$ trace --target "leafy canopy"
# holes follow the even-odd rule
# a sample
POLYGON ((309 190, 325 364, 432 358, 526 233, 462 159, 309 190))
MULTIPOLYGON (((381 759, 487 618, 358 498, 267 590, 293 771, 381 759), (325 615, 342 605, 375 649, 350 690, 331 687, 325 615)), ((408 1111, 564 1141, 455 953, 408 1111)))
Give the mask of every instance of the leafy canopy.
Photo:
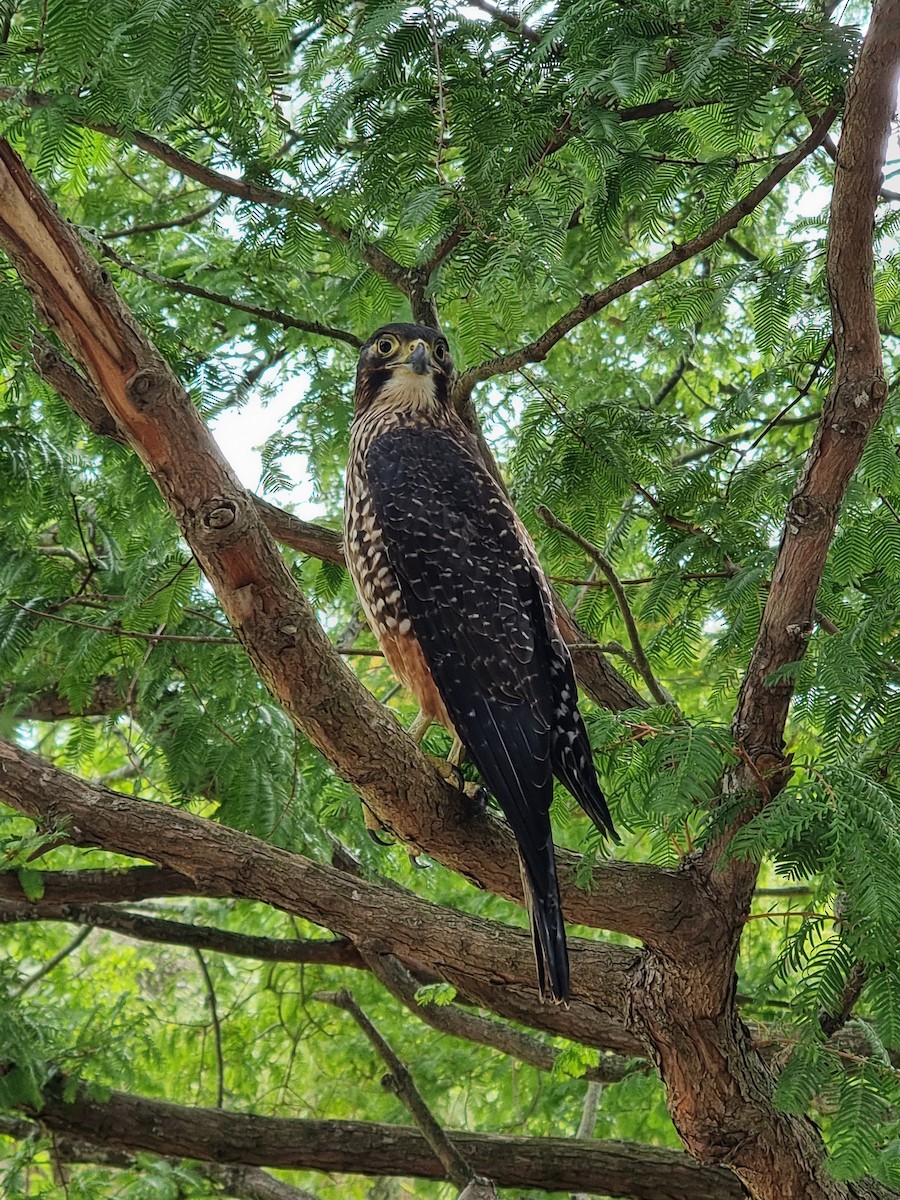
MULTIPOLYGON (((857 45, 859 12, 785 0, 572 0, 520 6, 512 20, 458 4, 325 0, 4 0, 0 7, 1 128, 85 238, 210 421, 256 389, 300 398, 263 452, 263 486, 276 501, 302 459, 316 518, 338 524, 357 337, 410 311, 398 281, 413 279, 436 304, 461 370, 529 342, 586 294, 705 230, 808 134, 811 118, 840 99, 857 45), (348 336, 311 333, 314 321, 348 336)), ((830 380, 832 360, 823 267, 831 159, 820 150, 731 234, 654 283, 625 295, 535 363, 479 386, 475 401, 548 571, 589 637, 628 645, 618 602, 582 549, 534 516, 540 503, 613 560, 653 669, 687 720, 666 706, 616 715, 585 705, 602 776, 631 856, 674 864, 708 835, 720 776, 735 754, 728 723, 759 620, 786 504, 830 380)), ((250 668, 141 464, 129 450, 92 433, 31 367, 35 312, 11 269, 0 274, 0 665, 1 731, 80 775, 206 815, 322 859, 335 836, 375 871, 437 899, 517 923, 521 913, 436 866, 416 873, 401 850, 373 846, 353 795, 291 726, 250 668)), ((900 758, 900 481, 898 396, 894 390, 842 511, 792 712, 793 785, 741 832, 732 852, 767 861, 766 880, 808 887, 800 899, 759 898, 740 963, 747 1016, 767 1022, 785 1055, 777 1098, 790 1111, 815 1110, 842 1178, 869 1171, 900 1186, 900 1091, 892 1063, 900 1049, 900 758), (826 1039, 821 1015, 838 1013, 853 971, 863 980, 846 1051, 826 1039)), ((0 1104, 32 1103, 51 1071, 187 1102, 215 1102, 215 1048, 204 975, 189 949, 136 944, 96 932, 34 987, 23 983, 72 938, 60 924, 5 925, 0 1056, 18 1064, 0 1083, 0 1104)), ((211 959, 230 1107, 267 1113, 400 1120, 397 1102, 374 1086, 382 1068, 348 1018, 313 1000, 336 969, 211 959)), ((447 1125, 570 1135, 578 1127, 588 1053, 571 1046, 554 1076, 427 1030, 364 977, 353 988, 411 1065, 422 1090, 447 1125)), ((638 1070, 604 1091, 597 1130, 604 1136, 677 1146, 657 1082, 638 1070)), ((343 649, 372 647, 342 569, 294 554, 291 568, 343 649)), ((890 380, 897 376, 900 300, 897 197, 879 208, 876 290, 890 380)), ((41 869, 107 864, 110 858, 35 843, 26 822, 8 813, 1 826, 6 864, 38 898, 41 869)), ((262 906, 186 899, 170 905, 180 919, 270 935, 313 934, 262 906)), ((353 658, 363 682, 406 719, 411 706, 377 657, 353 658)), ((62 1196, 50 1173, 25 1175, 30 1149, 6 1155, 6 1186, 62 1196)), ((175 1167, 141 1164, 123 1194, 176 1193, 175 1167)), ((593 853, 591 834, 563 795, 558 799, 558 840, 593 853)), ((113 1187, 107 1168, 77 1168, 69 1197, 113 1187)), ((361 1180, 314 1182, 321 1197, 374 1195, 361 1180)), ((645 690, 630 658, 617 658, 624 675, 645 690)), ((443 1185, 417 1184, 417 1195, 446 1195, 443 1185)))

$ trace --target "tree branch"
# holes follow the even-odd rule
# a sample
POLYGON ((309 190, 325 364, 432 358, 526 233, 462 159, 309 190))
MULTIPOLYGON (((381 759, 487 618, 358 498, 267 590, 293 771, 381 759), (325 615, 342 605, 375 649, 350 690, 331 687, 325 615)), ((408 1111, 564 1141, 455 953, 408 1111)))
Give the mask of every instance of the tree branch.
POLYGON ((337 993, 317 993, 314 998, 341 1008, 352 1016, 388 1068, 388 1087, 403 1103, 429 1147, 444 1168, 447 1178, 461 1191, 474 1182, 480 1183, 469 1164, 435 1118, 417 1088, 408 1069, 349 992, 345 989, 337 993))
MULTIPOLYGON (((188 1164, 181 1159, 160 1154, 161 1159, 183 1172, 186 1166, 194 1173, 216 1185, 223 1192, 216 1191, 216 1195, 223 1194, 238 1200, 318 1200, 312 1193, 284 1182, 255 1167, 233 1166, 222 1166, 216 1163, 192 1161, 188 1164)), ((52 1156, 54 1161, 67 1164, 90 1164, 124 1170, 141 1172, 145 1166, 139 1158, 125 1151, 93 1141, 55 1134, 52 1139, 52 1156)), ((46 1133, 39 1123, 7 1117, 0 1115, 0 1136, 37 1143, 46 1133)))
POLYGON ((534 991, 531 941, 527 932, 430 903, 392 884, 377 885, 196 816, 158 803, 136 799, 77 780, 24 750, 0 740, 0 797, 43 827, 66 830, 70 843, 153 860, 194 880, 202 892, 261 901, 357 940, 363 938, 408 961, 425 963, 465 995, 504 1016, 599 1047, 640 1055, 642 1047, 624 1026, 627 979, 639 952, 598 942, 570 938, 574 998, 569 1010, 541 1004, 534 991))
MULTIPOLYGON (((307 1169, 374 1176, 408 1175, 428 1179, 443 1179, 444 1169, 418 1131, 404 1126, 345 1121, 275 1119, 208 1109, 184 1107, 117 1091, 101 1102, 82 1092, 71 1105, 62 1102, 59 1083, 47 1091, 39 1119, 46 1130, 102 1142, 105 1135, 117 1147, 228 1165, 234 1163, 281 1169, 307 1169)), ((746 1193, 728 1170, 700 1166, 681 1153, 625 1143, 554 1138, 508 1137, 452 1131, 454 1142, 479 1174, 490 1174, 499 1186, 555 1191, 578 1190, 642 1200, 745 1200, 746 1193)))
POLYGON ((20 905, 36 903, 53 906, 75 906, 103 902, 129 903, 151 898, 185 896, 202 896, 206 898, 221 898, 231 893, 216 881, 205 881, 202 886, 185 874, 166 868, 140 866, 127 868, 71 870, 35 872, 33 894, 38 890, 42 899, 35 903, 27 896, 17 871, 0 871, 0 899, 20 905))
POLYGON ((870 433, 882 411, 887 393, 874 297, 874 258, 872 231, 891 117, 895 106, 900 52, 900 3, 896 0, 875 0, 870 24, 847 94, 847 108, 840 141, 831 212, 827 272, 832 311, 835 364, 834 377, 805 466, 788 507, 786 520, 759 632, 739 696, 734 728, 758 777, 741 780, 756 793, 759 777, 766 779, 769 793, 774 794, 791 773, 784 755, 783 732, 794 687, 793 679, 769 680, 786 665, 802 660, 813 627, 815 600, 843 497, 870 433))
POLYGON ((254 305, 224 294, 211 291, 180 279, 164 276, 127 259, 98 239, 97 246, 102 256, 116 263, 119 267, 151 282, 176 292, 192 296, 236 310, 287 329, 293 329, 343 342, 357 349, 362 346, 362 339, 347 331, 316 322, 302 319, 280 310, 254 305))
POLYGON ((69 942, 16 988, 10 992, 10 999, 18 999, 29 989, 49 974, 63 961, 68 957, 85 941, 92 931, 90 927, 81 929, 69 942))
POLYGON ((624 589, 611 563, 602 552, 554 515, 546 505, 539 505, 535 512, 547 526, 561 532, 589 555, 601 570, 616 599, 627 632, 635 669, 644 681, 654 699, 659 705, 671 707, 677 712, 677 706, 669 693, 657 680, 647 657, 624 589))
MULTIPOLYGON (((345 939, 285 939, 254 936, 152 916, 137 914, 105 904, 86 904, 44 899, 21 902, 0 898, 0 924, 39 921, 59 921, 78 924, 88 928, 102 928, 133 939, 158 944, 178 945, 233 956, 251 958, 263 961, 325 965, 366 969, 366 965, 353 943, 345 939)), ((9 873, 0 876, 0 895, 13 888, 5 886, 9 873)))
POLYGON ((487 0, 471 0, 471 6, 482 11, 494 20, 532 44, 539 44, 541 40, 541 34, 527 25, 521 18, 509 13, 487 0))
MULTIPOLYGON (((835 375, 807 461, 790 503, 759 633, 741 689, 733 728, 740 757, 723 782, 724 793, 748 798, 742 821, 783 788, 791 773, 782 737, 794 683, 777 675, 803 657, 813 624, 817 589, 844 493, 886 397, 874 301, 872 240, 875 208, 900 67, 900 0, 877 0, 849 86, 832 207, 827 272, 834 319, 835 375)), ((708 847, 689 867, 704 879, 715 908, 711 927, 678 930, 664 956, 651 950, 641 962, 630 1009, 637 1026, 645 1029, 665 1082, 673 1121, 688 1149, 703 1161, 727 1162, 757 1200, 842 1200, 891 1194, 870 1180, 848 1185, 828 1173, 821 1137, 812 1122, 774 1109, 772 1075, 753 1047, 735 1009, 735 959, 758 872, 757 863, 720 856, 730 830, 708 847)))
POLYGON ((143 235, 178 228, 188 227, 221 207, 224 198, 220 196, 199 208, 180 217, 165 219, 154 222, 133 225, 117 229, 103 231, 100 236, 105 241, 132 236, 143 235))
POLYGON ((600 291, 583 296, 578 305, 562 316, 539 337, 524 347, 485 362, 465 372, 456 384, 456 392, 461 396, 466 396, 477 382, 517 370, 529 362, 541 362, 558 342, 576 327, 618 299, 649 281, 657 278, 710 247, 753 211, 794 168, 820 146, 837 114, 835 109, 829 108, 820 117, 809 136, 794 150, 783 156, 775 168, 748 193, 700 234, 658 258, 641 266, 600 291))

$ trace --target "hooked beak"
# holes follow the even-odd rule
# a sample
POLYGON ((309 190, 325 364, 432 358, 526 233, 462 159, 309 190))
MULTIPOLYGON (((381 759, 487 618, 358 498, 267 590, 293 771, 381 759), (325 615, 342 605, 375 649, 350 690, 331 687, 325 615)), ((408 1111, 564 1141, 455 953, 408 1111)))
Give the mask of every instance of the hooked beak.
POLYGON ((425 344, 420 341, 416 346, 414 350, 407 360, 407 365, 411 367, 416 374, 423 375, 427 373, 429 369, 429 357, 428 350, 425 344))

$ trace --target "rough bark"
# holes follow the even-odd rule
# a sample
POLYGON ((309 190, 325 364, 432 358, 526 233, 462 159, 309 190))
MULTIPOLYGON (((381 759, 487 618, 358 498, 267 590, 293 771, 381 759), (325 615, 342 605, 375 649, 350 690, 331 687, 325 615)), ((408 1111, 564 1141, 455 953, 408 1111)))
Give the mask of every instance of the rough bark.
MULTIPOLYGON (((771 674, 803 657, 812 630, 817 590, 845 491, 886 397, 874 300, 872 237, 875 207, 900 68, 900 0, 877 0, 849 89, 831 212, 828 270, 835 338, 835 378, 788 511, 760 629, 740 694, 733 726, 741 760, 725 781, 725 791, 748 797, 745 817, 769 801, 790 777, 790 762, 784 753, 784 729, 793 689, 790 679, 771 681, 771 674)), ((891 1193, 867 1181, 850 1185, 836 1181, 827 1172, 820 1135, 811 1121, 774 1111, 772 1103, 773 1078, 754 1049, 735 1007, 734 968, 742 927, 756 880, 756 864, 720 858, 727 834, 690 866, 697 886, 708 894, 715 917, 710 926, 679 930, 666 946, 646 953, 630 1000, 633 1029, 642 1030, 665 1082, 671 1115, 687 1148, 700 1162, 729 1164, 756 1200, 840 1200, 891 1193)))
POLYGON ((195 881, 204 893, 262 901, 357 941, 364 940, 370 950, 393 953, 405 961, 422 963, 471 999, 505 1017, 599 1047, 630 1054, 641 1053, 641 1045, 624 1027, 624 1004, 629 975, 636 962, 637 951, 582 939, 570 939, 574 1001, 568 1009, 540 1004, 534 988, 532 943, 527 932, 428 902, 395 885, 373 883, 168 806, 129 797, 79 781, 9 743, 0 741, 0 798, 45 826, 65 829, 71 842, 152 860, 195 881))
MULTIPOLYGON (((311 1121, 270 1118, 199 1108, 187 1108, 116 1091, 100 1102, 82 1094, 74 1104, 63 1104, 56 1087, 47 1097, 39 1119, 47 1130, 123 1149, 149 1151, 175 1157, 276 1168, 309 1168, 330 1172, 443 1179, 445 1171, 418 1131, 410 1127, 345 1121, 311 1121)), ((741 1200, 747 1193, 727 1170, 701 1167, 684 1154, 652 1147, 635 1147, 624 1143, 553 1138, 506 1137, 450 1131, 451 1138, 478 1173, 492 1176, 498 1186, 558 1191, 579 1190, 638 1200, 741 1200)))

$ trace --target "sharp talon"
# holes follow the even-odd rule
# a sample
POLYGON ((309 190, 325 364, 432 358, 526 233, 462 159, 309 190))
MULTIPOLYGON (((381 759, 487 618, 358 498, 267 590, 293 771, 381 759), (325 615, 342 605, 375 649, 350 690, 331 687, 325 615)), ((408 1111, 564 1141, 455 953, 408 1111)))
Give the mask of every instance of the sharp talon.
POLYGON ((389 847, 393 845, 393 839, 389 837, 386 838, 381 836, 378 830, 371 828, 367 828, 367 832, 372 841, 377 845, 381 847, 389 847))
POLYGON ((410 864, 414 869, 422 871, 430 869, 431 863, 420 861, 421 855, 416 852, 410 852, 408 857, 410 864))
POLYGON ((443 780, 460 792, 465 792, 466 781, 459 767, 443 758, 431 755, 426 755, 435 770, 443 780))
POLYGON ((484 813, 488 806, 488 793, 482 785, 477 783, 467 782, 463 789, 466 795, 478 809, 479 813, 484 813))

